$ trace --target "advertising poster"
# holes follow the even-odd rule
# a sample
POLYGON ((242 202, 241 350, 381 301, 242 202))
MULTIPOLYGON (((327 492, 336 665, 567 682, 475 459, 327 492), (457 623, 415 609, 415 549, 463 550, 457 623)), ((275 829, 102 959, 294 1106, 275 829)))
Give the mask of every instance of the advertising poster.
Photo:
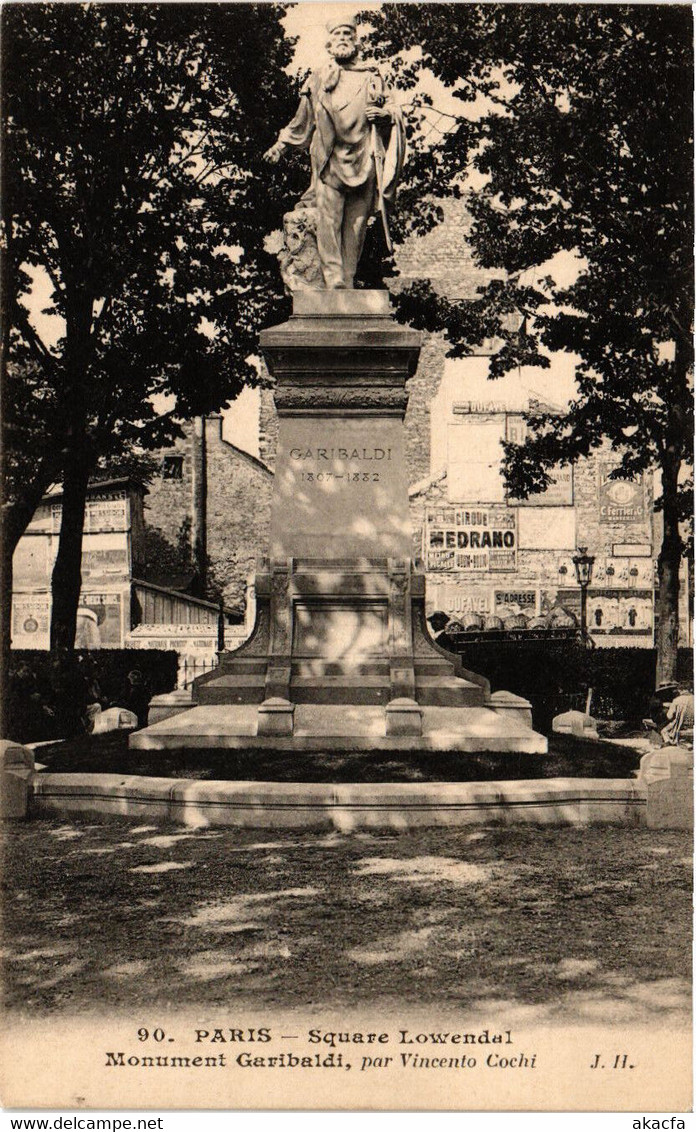
POLYGON ((461 505, 457 508, 451 507, 428 510, 425 531, 427 569, 433 571, 497 571, 514 570, 516 563, 516 535, 517 521, 515 512, 502 507, 495 508, 461 505))
POLYGON ((83 579, 92 578, 110 577, 129 578, 130 558, 126 534, 100 534, 85 535, 82 557, 82 573, 83 579))
MULTIPOLYGON (((509 501, 511 505, 523 507, 564 507, 571 506, 573 502, 573 466, 562 467, 558 466, 552 472, 552 483, 542 492, 526 499, 510 497, 509 501)), ((527 426, 523 416, 509 413, 506 416, 506 441, 518 444, 523 443, 527 435, 527 426)))
POLYGON ((69 1132, 204 1129, 222 1113, 230 1130, 259 1109, 284 1125, 290 1113, 353 1113, 356 1123, 416 1112, 423 1127, 447 1112, 468 1132, 486 1115, 594 1122, 613 1113, 621 1130, 692 1128, 692 1030, 693 684, 687 659, 656 628, 648 479, 611 480, 612 461, 677 446, 686 483, 691 336, 693 15, 681 4, 200 3, 7 3, 2 6, 6 278, 12 461, 4 493, 12 520, 63 478, 76 527, 51 503, 41 516, 52 551, 21 549, 22 571, 38 583, 61 551, 66 581, 52 604, 64 644, 48 653, 49 597, 16 592, 12 642, 43 653, 11 657, 9 702, 20 705, 0 746, 3 813, 0 1096, 9 1128, 69 1132), (467 366, 491 378, 490 405, 511 403, 506 383, 548 402, 565 381, 562 416, 526 455, 503 450, 503 413, 470 413, 434 446, 432 407, 449 358, 460 359, 451 400, 477 405, 467 366), (157 480, 168 443, 181 459, 177 491, 152 490, 138 578, 130 576, 125 501, 93 501, 79 539, 87 469, 157 480), (502 461, 527 485, 570 454, 576 461, 537 502, 508 503, 502 461), (235 635, 249 547, 230 538, 233 521, 256 541, 255 624, 235 635), (254 452, 232 444, 241 388, 259 390, 245 423, 258 439, 254 452), (130 630, 130 595, 139 586, 153 597, 152 616, 130 630), (474 643, 444 641, 449 617, 480 625, 474 643), (531 625, 508 640, 501 620, 531 625))
POLYGON ((77 647, 94 648, 117 648, 122 646, 123 640, 122 611, 122 595, 118 593, 104 593, 82 592, 78 612, 78 637, 85 642, 77 647))
POLYGON ((641 474, 634 480, 611 478, 611 474, 616 468, 615 464, 603 463, 599 470, 599 503, 600 523, 642 523, 645 518, 645 489, 644 478, 641 474))
POLYGON ((28 588, 45 589, 50 582, 51 558, 51 540, 49 535, 33 534, 20 540, 16 548, 13 558, 13 575, 19 579, 21 584, 28 588))
POLYGON ((98 532, 113 531, 125 532, 128 528, 128 499, 97 499, 88 500, 86 512, 85 530, 98 532))
POLYGON ((13 647, 30 649, 41 648, 48 648, 49 641, 50 615, 51 602, 48 594, 35 594, 27 595, 22 593, 14 595, 12 603, 12 637, 13 647))

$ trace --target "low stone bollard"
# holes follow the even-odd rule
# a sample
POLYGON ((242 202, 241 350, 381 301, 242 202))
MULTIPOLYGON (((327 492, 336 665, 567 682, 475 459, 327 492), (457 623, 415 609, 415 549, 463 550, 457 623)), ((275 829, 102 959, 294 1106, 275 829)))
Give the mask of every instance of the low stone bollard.
POLYGON ((92 734, 102 734, 118 730, 134 730, 138 725, 138 718, 136 714, 128 709, 117 707, 112 707, 104 710, 94 717, 93 722, 92 734))
POLYGON ((581 739, 595 740, 599 738, 596 719, 580 711, 572 710, 560 714, 554 717, 552 723, 552 732, 559 734, 569 734, 581 739))
POLYGON ((693 751, 677 747, 664 747, 649 751, 641 760, 638 783, 647 793, 647 827, 657 829, 693 829, 694 821, 693 780, 693 751))
POLYGON ((388 702, 385 707, 386 725, 386 736, 420 736, 422 732, 422 720, 423 714, 422 710, 416 701, 407 697, 398 697, 388 702))
POLYGON ((11 740, 0 740, 0 816, 6 820, 21 820, 27 817, 29 803, 33 790, 33 779, 35 771, 34 755, 31 750, 11 740))
POLYGON ((531 729, 532 725, 532 711, 530 702, 524 698, 504 690, 494 692, 490 696, 489 706, 498 714, 531 729))

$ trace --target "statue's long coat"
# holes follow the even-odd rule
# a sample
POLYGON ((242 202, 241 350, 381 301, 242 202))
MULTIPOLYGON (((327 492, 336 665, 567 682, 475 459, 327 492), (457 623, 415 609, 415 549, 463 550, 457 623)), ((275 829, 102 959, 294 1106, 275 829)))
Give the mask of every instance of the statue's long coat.
MULTIPOLYGON (((323 71, 312 73, 302 88, 300 105, 293 120, 279 135, 279 140, 296 148, 309 148, 312 166, 312 187, 304 199, 309 204, 316 180, 320 179, 340 190, 358 189, 374 176, 370 142, 371 127, 364 114, 369 100, 368 88, 371 80, 381 81, 376 68, 366 65, 357 65, 339 68, 331 65, 323 71), (345 77, 339 72, 348 72, 345 77)), ((391 123, 377 124, 377 132, 384 149, 383 195, 387 201, 392 201, 403 164, 405 152, 405 133, 400 109, 387 101, 386 107, 391 115, 391 123)))

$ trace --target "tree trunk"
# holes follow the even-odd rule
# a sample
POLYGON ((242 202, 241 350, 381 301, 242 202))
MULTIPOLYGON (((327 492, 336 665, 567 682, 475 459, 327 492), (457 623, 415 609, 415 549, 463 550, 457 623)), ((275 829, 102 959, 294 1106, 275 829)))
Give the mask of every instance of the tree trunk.
MULTIPOLYGON (((66 332, 65 371, 66 439, 63 451, 63 491, 61 525, 58 551, 52 574, 52 608, 50 638, 51 649, 74 649, 78 608, 82 581, 81 572, 82 549, 87 487, 92 465, 87 433, 87 385, 91 343, 92 297, 86 286, 78 285, 74 290, 66 315, 66 332)), ((90 263, 85 256, 86 269, 90 263)))
POLYGON ((59 547, 52 575, 51 649, 61 648, 74 649, 78 607, 82 582, 81 571, 82 547, 87 488, 90 472, 90 458, 87 449, 84 417, 80 420, 75 420, 69 436, 65 456, 61 523, 59 547))
MULTIPOLYGON (((51 649, 74 649, 78 609, 82 582, 81 571, 82 548, 87 486, 91 469, 91 463, 87 445, 85 390, 85 365, 80 363, 86 356, 86 350, 73 350, 66 370, 73 376, 66 391, 67 418, 66 441, 63 450, 63 489, 61 523, 58 550, 52 574, 52 605, 50 639, 51 649)), ((77 329, 74 337, 79 340, 77 329)), ((67 332, 70 336, 70 321, 67 332)), ((83 309, 83 328, 85 322, 83 309)))
POLYGON ((663 540, 658 559, 658 592, 656 604, 657 628, 656 639, 657 651, 656 684, 676 683, 677 678, 677 667, 679 624, 679 573, 682 551, 682 542, 679 529, 678 506, 678 480, 680 463, 678 458, 670 447, 665 456, 662 466, 663 520, 663 540))
POLYGON ((8 538, 4 538, 2 544, 0 584, 0 627, 2 635, 0 643, 0 674, 2 681, 1 687, 5 690, 5 694, 0 695, 0 738, 11 738, 11 721, 8 717, 8 701, 11 634, 12 599, 12 564, 13 550, 10 546, 8 538))

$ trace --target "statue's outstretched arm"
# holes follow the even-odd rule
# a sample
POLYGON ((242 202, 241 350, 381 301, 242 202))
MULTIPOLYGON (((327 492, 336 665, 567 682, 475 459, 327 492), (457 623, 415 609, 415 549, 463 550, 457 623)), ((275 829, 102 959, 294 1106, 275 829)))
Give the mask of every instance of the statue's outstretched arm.
POLYGON ((314 116, 309 91, 304 89, 297 111, 291 122, 285 128, 281 130, 275 143, 263 156, 274 165, 288 148, 306 149, 309 145, 315 128, 314 116))

